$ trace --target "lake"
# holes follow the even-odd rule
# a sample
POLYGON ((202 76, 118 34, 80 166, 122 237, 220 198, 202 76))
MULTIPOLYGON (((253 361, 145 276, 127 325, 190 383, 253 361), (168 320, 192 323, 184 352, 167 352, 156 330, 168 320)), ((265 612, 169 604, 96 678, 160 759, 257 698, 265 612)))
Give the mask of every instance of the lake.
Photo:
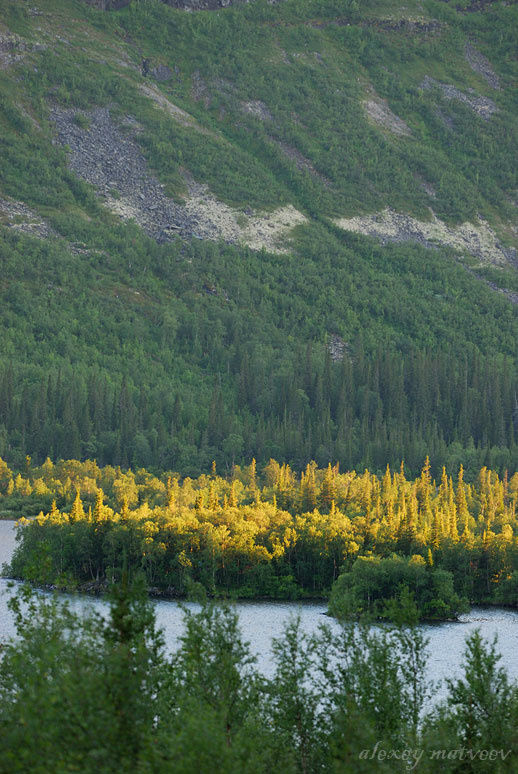
MULTIPOLYGON (((486 639, 492 640, 494 636, 498 635, 498 650, 502 656, 501 662, 513 679, 518 679, 518 611, 501 608, 476 608, 461 617, 459 622, 421 626, 429 640, 429 654, 428 671, 431 682, 460 675, 465 638, 478 627, 486 639)), ((322 623, 338 626, 333 620, 325 616, 326 606, 325 602, 302 602, 251 601, 236 603, 242 632, 245 640, 249 641, 252 652, 256 655, 259 669, 268 676, 272 672, 271 639, 281 634, 290 617, 299 614, 303 631, 313 634, 322 623)), ((178 602, 171 600, 158 600, 154 602, 158 627, 163 629, 168 650, 174 650, 183 630, 183 614, 178 602)), ((10 592, 7 579, 0 579, 0 642, 15 632, 10 612, 6 606, 10 592)), ((12 521, 0 521, 0 566, 9 560, 15 545, 15 527, 12 521)), ((101 610, 106 609, 106 603, 101 599, 77 595, 61 595, 69 600, 75 609, 84 610, 89 606, 101 610)), ((197 607, 194 603, 186 603, 192 609, 197 607)))

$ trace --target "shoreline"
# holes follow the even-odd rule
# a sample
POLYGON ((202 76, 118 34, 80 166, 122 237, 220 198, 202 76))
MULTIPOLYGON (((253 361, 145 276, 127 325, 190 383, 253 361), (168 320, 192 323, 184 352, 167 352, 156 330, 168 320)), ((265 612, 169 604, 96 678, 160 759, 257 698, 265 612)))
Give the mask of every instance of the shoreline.
MULTIPOLYGON (((54 584, 38 584, 23 578, 0 575, 0 579, 20 583, 28 583, 35 589, 50 593, 55 592, 62 594, 76 594, 81 596, 101 598, 108 595, 110 586, 107 582, 89 582, 77 587, 65 587, 54 584)), ((303 596, 294 598, 261 596, 254 597, 220 593, 210 594, 206 592, 207 599, 224 602, 287 604, 305 604, 328 603, 328 597, 316 595, 312 596, 303 596)), ((196 602, 201 601, 168 589, 163 590, 156 587, 149 587, 146 594, 151 600, 175 602, 196 602)), ((478 602, 470 602, 470 610, 499 609, 518 612, 518 605, 514 605, 489 601, 482 601, 478 602)), ((422 619, 418 621, 417 625, 437 626, 442 624, 451 623, 463 624, 462 616, 467 614, 460 614, 458 618, 438 619, 422 619)), ((385 624, 394 624, 389 619, 373 619, 372 623, 376 625, 385 624)), ((351 623, 358 622, 359 618, 346 619, 351 623)), ((339 620, 325 611, 325 615, 335 620, 339 620)))
MULTIPOLYGON (((56 592, 66 594, 78 594, 87 597, 103 597, 109 593, 110 584, 106 582, 88 582, 75 587, 60 586, 56 584, 39 584, 23 578, 4 575, 0 575, 0 579, 30 584, 33 588, 48 592, 56 592)), ((243 596, 238 594, 218 592, 212 593, 205 591, 207 598, 224 601, 283 603, 325 603, 329 600, 327 596, 315 595, 310 596, 304 595, 297 597, 243 596)), ((167 589, 163 590, 157 587, 150 587, 146 590, 149 598, 166 601, 198 601, 190 599, 188 595, 176 593, 167 589)))

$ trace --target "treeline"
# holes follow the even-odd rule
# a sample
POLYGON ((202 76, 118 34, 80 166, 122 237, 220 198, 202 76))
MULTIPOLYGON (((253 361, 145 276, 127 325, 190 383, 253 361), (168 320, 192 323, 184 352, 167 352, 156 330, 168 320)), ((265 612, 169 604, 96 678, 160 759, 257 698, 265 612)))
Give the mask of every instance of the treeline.
POLYGON ((370 473, 340 472, 338 465, 320 469, 312 462, 299 477, 288 465, 271 460, 259 474, 255 461, 243 469, 236 465, 230 477, 217 476, 214 464, 212 474, 181 480, 173 473, 155 476, 143 469, 134 472, 72 460, 33 468, 28 458, 24 475, 13 473, 4 462, 0 468, 0 506, 5 517, 43 510, 34 520, 22 520, 20 539, 9 570, 11 575, 40 583, 100 590, 127 567, 143 570, 149 587, 167 595, 184 595, 193 582, 201 584, 210 593, 224 592, 246 597, 326 596, 340 573, 350 571, 358 557, 402 555, 421 565, 453 573, 455 593, 474 602, 518 603, 518 516, 518 472, 509 478, 482 467, 473 483, 466 483, 462 466, 455 481, 444 470, 439 480, 432 479, 428 457, 418 479, 407 478, 403 466, 395 473, 388 468, 382 477, 370 473))
POLYGON ((462 672, 451 679, 435 708, 429 700, 436 699, 427 674, 427 643, 421 631, 413 626, 377 630, 347 625, 339 629, 322 625, 312 637, 305 634, 295 618, 272 643, 272 673, 267 677, 259 672, 255 657, 241 635, 235 609, 204 603, 199 611, 185 611, 184 629, 175 653, 166 655, 162 634, 157 630, 153 610, 143 597, 123 584, 113 590, 110 615, 80 614, 50 598, 23 593, 10 604, 15 614, 17 637, 3 644, 0 668, 0 725, 3 733, 0 771, 12 774, 59 772, 131 774, 140 770, 154 774, 211 774, 256 774, 278 772, 289 774, 386 774, 408 770, 433 773, 439 769, 447 773, 516 772, 518 705, 518 687, 498 664, 498 651, 476 632, 467 640, 462 672))
MULTIPOLYGON (((437 464, 434 474, 439 474, 441 465, 457 469, 462 461, 470 477, 484 464, 499 471, 518 468, 518 384, 514 364, 503 358, 486 359, 476 355, 460 358, 416 350, 406 355, 381 350, 367 358, 360 339, 352 352, 346 351, 342 362, 333 362, 331 356, 309 346, 279 371, 271 371, 258 354, 236 345, 231 364, 235 379, 216 382, 201 407, 179 391, 168 394, 166 382, 153 385, 86 369, 49 371, 9 366, 0 371, 0 445, 5 456, 20 462, 29 450, 38 463, 47 458, 96 458, 102 464, 179 470, 197 475, 215 459, 219 468, 227 470, 253 456, 262 464, 272 457, 284 459, 300 471, 313 458, 321 465, 337 458, 344 468, 367 467, 381 472, 387 461, 394 467, 403 458, 411 472, 417 473, 428 450, 437 464)), ((219 351, 216 333, 212 347, 219 351)))

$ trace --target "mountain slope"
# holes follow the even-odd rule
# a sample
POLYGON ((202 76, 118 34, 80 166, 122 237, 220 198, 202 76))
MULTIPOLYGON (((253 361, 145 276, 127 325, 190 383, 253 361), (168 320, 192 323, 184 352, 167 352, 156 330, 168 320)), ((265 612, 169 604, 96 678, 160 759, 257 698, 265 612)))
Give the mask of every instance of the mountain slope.
POLYGON ((16 459, 24 455, 97 456, 102 462, 143 464, 197 471, 215 458, 224 466, 248 456, 285 458, 301 466, 310 458, 379 466, 405 458, 414 469, 429 450, 439 465, 470 454, 475 466, 489 460, 494 468, 516 465, 515 425, 517 258, 517 114, 515 40, 517 6, 492 3, 460 9, 449 3, 337 3, 330 0, 242 4, 215 12, 187 13, 157 2, 133 3, 117 11, 102 11, 72 0, 18 3, 3 1, 0 32, 2 295, 0 454, 16 459))

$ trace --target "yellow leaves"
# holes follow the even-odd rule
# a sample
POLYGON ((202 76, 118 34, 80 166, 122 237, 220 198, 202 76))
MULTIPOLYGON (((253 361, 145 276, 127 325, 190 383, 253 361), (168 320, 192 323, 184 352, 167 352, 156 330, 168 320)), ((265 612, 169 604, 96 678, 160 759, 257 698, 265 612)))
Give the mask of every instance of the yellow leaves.
MULTIPOLYGON (((142 469, 135 473, 73 460, 31 468, 31 481, 0 465, 2 492, 11 481, 13 492, 31 491, 32 495, 53 495, 61 505, 65 490, 70 491, 62 507, 69 511, 73 497, 72 484, 83 494, 86 511, 95 498, 91 526, 104 536, 113 533, 112 545, 133 545, 151 561, 167 553, 178 558, 178 566, 188 568, 211 557, 215 567, 223 567, 227 573, 245 573, 256 564, 276 559, 288 565, 301 556, 310 568, 354 557, 366 551, 397 550, 399 541, 406 541, 408 553, 420 551, 426 556, 427 547, 456 543, 461 535, 462 547, 484 547, 491 555, 504 554, 516 543, 517 524, 518 474, 502 480, 497 474, 484 468, 473 486, 464 482, 461 474, 453 481, 445 470, 436 484, 427 462, 420 477, 411 481, 402 473, 392 473, 389 468, 379 477, 366 470, 358 476, 354 471, 341 473, 330 465, 320 470, 312 462, 300 476, 272 459, 263 471, 258 467, 236 468, 228 480, 214 473, 193 480, 170 473, 157 477, 142 469), (127 502, 123 518, 111 509, 122 499, 127 502)), ((54 506, 48 515, 40 514, 33 522, 40 527, 66 524, 69 517, 54 506)), ((78 534, 86 534, 85 525, 76 523, 86 517, 77 514, 81 500, 69 521, 78 534)), ((411 562, 424 561, 415 555, 411 562)))
POLYGON ((268 551, 266 547, 262 545, 257 545, 253 547, 252 554, 253 558, 257 561, 270 561, 272 558, 272 554, 268 551))
POLYGON ((33 481, 32 490, 35 495, 40 496, 50 494, 50 490, 47 486, 42 478, 38 478, 33 481))
POLYGON ((28 479, 24 479, 20 474, 17 474, 14 480, 14 488, 17 493, 24 496, 28 496, 32 494, 32 487, 28 479))
POLYGON ((513 530, 510 524, 505 524, 502 528, 501 534, 502 538, 505 542, 511 542, 513 538, 513 530))
POLYGON ((129 507, 136 505, 139 493, 138 488, 135 482, 135 475, 130 471, 125 474, 121 473, 113 482, 112 487, 119 506, 120 507, 125 499, 129 507))
POLYGON ((280 479, 281 473, 281 468, 278 462, 271 458, 269 462, 264 469, 264 474, 267 486, 272 487, 278 485, 280 479))
POLYGON ((215 541, 223 545, 230 535, 230 531, 226 525, 220 525, 212 529, 212 536, 215 541))
POLYGON ((360 547, 358 543, 353 540, 349 540, 345 545, 344 550, 344 559, 355 555, 359 553, 360 547))
MULTIPOLYGON (((157 512, 163 517, 163 522, 167 527, 169 531, 179 534, 184 534, 190 532, 199 528, 200 522, 197 513, 192 509, 185 507, 178 507, 173 514, 169 511, 165 513, 162 509, 157 512)), ((156 509, 153 513, 155 520, 157 517, 156 509)))
POLYGON ((272 541, 272 549, 271 554, 272 558, 279 559, 283 556, 285 552, 285 548, 278 538, 274 538, 272 541))
POLYGON ((145 537, 146 542, 153 542, 153 536, 157 534, 159 530, 158 525, 153 521, 149 520, 144 522, 140 526, 140 530, 145 537))
POLYGON ((284 531, 283 542, 285 548, 289 548, 293 546, 297 541, 297 533, 293 528, 289 527, 284 531))
POLYGON ((192 563, 185 551, 186 550, 182 550, 177 557, 177 560, 179 564, 182 568, 188 568, 192 567, 192 563))

